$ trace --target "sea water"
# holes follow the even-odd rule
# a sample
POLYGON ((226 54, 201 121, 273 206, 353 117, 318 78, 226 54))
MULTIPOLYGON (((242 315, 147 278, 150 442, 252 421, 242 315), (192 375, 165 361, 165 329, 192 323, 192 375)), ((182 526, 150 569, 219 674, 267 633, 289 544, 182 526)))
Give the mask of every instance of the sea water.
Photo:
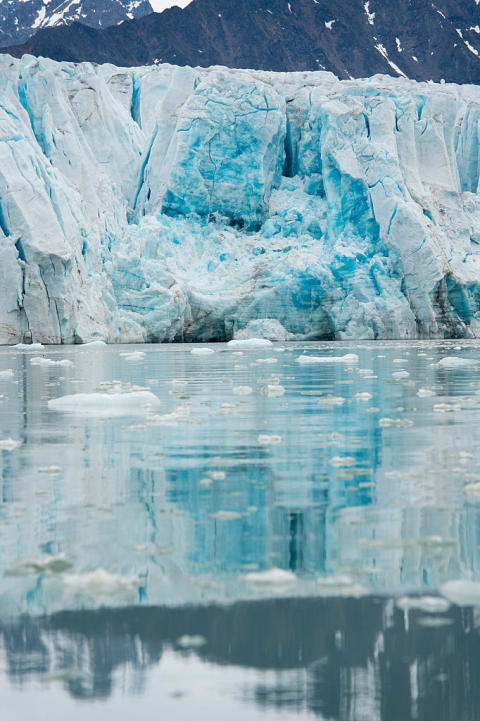
POLYGON ((270 346, 182 345, 55 347, 30 349, 0 348, 0 694, 4 719, 85 719, 232 718, 237 719, 314 718, 360 721, 461 721, 479 718, 480 690, 474 680, 480 661, 480 344, 474 341, 274 344, 270 346))

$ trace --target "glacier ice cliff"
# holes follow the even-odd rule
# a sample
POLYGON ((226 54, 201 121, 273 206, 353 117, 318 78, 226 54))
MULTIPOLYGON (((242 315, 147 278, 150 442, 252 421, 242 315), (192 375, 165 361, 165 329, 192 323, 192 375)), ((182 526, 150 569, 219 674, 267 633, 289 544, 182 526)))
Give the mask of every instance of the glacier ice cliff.
POLYGON ((0 342, 74 343, 100 338, 113 342, 208 341, 247 336, 249 327, 280 338, 314 339, 480 337, 480 158, 479 151, 480 87, 440 85, 379 76, 364 80, 340 81, 327 72, 276 73, 163 65, 133 69, 56 62, 26 56, 18 61, 6 55, 0 61, 0 342))

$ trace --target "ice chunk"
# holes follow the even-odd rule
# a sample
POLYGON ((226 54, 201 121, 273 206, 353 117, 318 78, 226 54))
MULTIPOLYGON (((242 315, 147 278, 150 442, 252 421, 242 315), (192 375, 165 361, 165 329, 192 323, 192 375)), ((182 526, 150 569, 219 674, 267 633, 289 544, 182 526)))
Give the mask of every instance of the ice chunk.
POLYGON ((305 355, 299 356, 296 360, 296 362, 303 364, 330 363, 338 363, 353 364, 357 363, 359 359, 357 354, 347 354, 343 356, 311 356, 305 355))
POLYGON ((451 580, 445 583, 440 587, 440 591, 444 597, 453 603, 461 606, 478 605, 480 604, 480 582, 464 579, 458 579, 454 580, 451 580))
POLYGON ((257 437, 257 442, 261 445, 279 445, 282 441, 282 436, 278 435, 259 434, 257 437))
POLYGON ((33 574, 49 573, 56 574, 63 573, 71 568, 72 564, 64 552, 54 555, 47 555, 37 558, 31 558, 19 559, 11 568, 6 571, 6 575, 13 576, 19 576, 33 574))
POLYGON ((419 610, 428 613, 440 613, 448 611, 450 607, 450 603, 447 599, 437 596, 404 596, 397 599, 396 604, 401 610, 408 611, 412 609, 419 610))
POLYGON ((206 640, 203 636, 199 635, 192 635, 194 636, 186 635, 182 635, 177 641, 177 646, 184 649, 195 648, 199 648, 206 644, 206 640))
POLYGON ((235 520, 241 518, 241 514, 235 511, 225 510, 221 510, 211 515, 216 520, 224 521, 235 520))
POLYGON ((228 341, 227 345, 231 348, 248 349, 264 348, 272 346, 272 341, 265 338, 248 338, 244 339, 235 339, 228 341))
POLYGON ((317 586, 322 596, 345 597, 359 597, 367 594, 368 590, 363 587, 348 575, 344 574, 335 574, 328 576, 323 576, 317 579, 317 586))
POLYGON ((0 451, 4 450, 10 452, 18 448, 22 445, 21 441, 15 440, 11 438, 7 438, 7 439, 0 440, 0 451))
POLYGON ((135 362, 140 361, 144 359, 146 355, 144 352, 138 351, 137 352, 123 353, 121 355, 124 359, 125 360, 129 362, 135 362))
POLYGON ((409 372, 404 370, 400 370, 392 373, 392 378, 398 380, 406 378, 408 378, 410 374, 409 372))
POLYGON ((19 343, 13 346, 12 345, 12 349, 20 350, 33 351, 40 351, 45 349, 45 346, 40 343, 35 343, 27 344, 23 343, 19 343))
POLYGON ((14 371, 11 369, 6 369, 8 370, 0 371, 0 380, 6 380, 10 379, 14 377, 14 371))
POLYGON ((203 355, 210 355, 216 352, 212 349, 207 347, 196 347, 191 350, 191 354, 196 355, 202 356, 203 355))
POLYGON ((35 357, 30 360, 31 365, 37 365, 43 367, 59 366, 66 367, 71 367, 75 364, 71 360, 65 359, 60 360, 56 361, 54 360, 42 357, 35 357))
POLYGON ((104 418, 128 415, 144 415, 161 405, 159 398, 149 391, 137 391, 121 392, 80 393, 69 395, 49 400, 48 404, 49 410, 104 418))
POLYGON ((251 585, 267 587, 284 586, 296 583, 297 579, 296 575, 293 572, 278 568, 272 568, 268 570, 257 572, 251 572, 245 575, 245 580, 251 585))
POLYGON ((103 347, 108 346, 106 342, 102 340, 95 340, 82 344, 81 348, 88 348, 103 347))
POLYGON ((359 392, 354 394, 354 399, 363 401, 367 401, 371 399, 373 395, 368 392, 359 392))
POLYGON ((248 395, 252 394, 253 390, 252 387, 248 386, 236 386, 232 388, 232 393, 236 395, 248 395))
POLYGON ((94 571, 84 573, 70 574, 66 574, 62 576, 62 581, 65 589, 75 595, 89 595, 93 597, 103 599, 137 589, 141 582, 137 576, 130 575, 124 576, 119 574, 111 573, 101 568, 99 568, 94 571))
POLYGON ((446 368, 455 368, 476 365, 480 362, 476 360, 468 358, 464 358, 453 356, 447 356, 438 361, 437 365, 446 368))
POLYGON ((435 392, 431 389, 427 388, 419 388, 417 392, 417 396, 420 397, 428 397, 435 396, 435 392))

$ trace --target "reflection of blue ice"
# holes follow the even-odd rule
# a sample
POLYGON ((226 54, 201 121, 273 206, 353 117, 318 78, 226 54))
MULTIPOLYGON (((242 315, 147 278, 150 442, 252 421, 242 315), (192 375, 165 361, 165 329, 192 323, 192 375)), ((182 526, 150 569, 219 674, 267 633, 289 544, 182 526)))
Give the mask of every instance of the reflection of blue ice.
MULTIPOLYGON (((474 366, 449 371, 431 364, 443 354, 477 355, 475 344, 455 351, 450 344, 352 345, 360 360, 353 369, 340 364, 303 365, 294 362, 305 346, 288 344, 284 353, 261 349, 236 356, 220 344, 208 359, 192 356, 187 347, 145 346, 146 357, 134 363, 124 361, 118 348, 51 350, 55 358, 66 356, 74 361, 74 368, 31 366, 27 354, 0 351, 0 369, 13 368, 15 376, 0 387, 7 400, 1 405, 0 438, 18 438, 24 443, 18 450, 0 452, 1 476, 0 535, 2 572, 14 570, 17 560, 64 553, 72 563, 71 573, 82 574, 101 568, 119 578, 133 575, 139 579, 135 592, 120 594, 115 603, 170 602, 250 594, 242 578, 246 572, 277 567, 296 572, 300 582, 291 592, 315 592, 317 577, 342 572, 364 587, 387 591, 403 588, 437 587, 444 579, 473 576, 479 572, 480 520, 474 495, 464 493, 463 486, 474 483, 480 471, 474 451, 479 430, 474 366), (114 380, 150 388, 163 401, 159 413, 169 416, 181 403, 189 409, 172 425, 150 423, 150 416, 101 419, 48 411, 47 400, 71 393, 93 391, 103 382, 114 380), (266 380, 280 378, 286 394, 272 399, 260 391, 266 380), (392 373, 405 366, 411 374, 405 382, 392 381, 392 373), (282 441, 267 446, 258 442, 259 434, 280 436, 282 441), (231 388, 249 384, 252 394, 238 397, 231 388), (434 389, 434 396, 417 396, 419 387, 434 389), (255 361, 274 354, 276 364, 260 364, 255 361), (356 394, 369 392, 371 399, 359 400, 356 394), (169 383, 184 378, 186 385, 169 383)), ((3 607, 36 609, 97 602, 95 594, 71 594, 49 571, 2 577, 0 584, 3 607)), ((311 344, 308 354, 339 353, 329 344, 311 344)))

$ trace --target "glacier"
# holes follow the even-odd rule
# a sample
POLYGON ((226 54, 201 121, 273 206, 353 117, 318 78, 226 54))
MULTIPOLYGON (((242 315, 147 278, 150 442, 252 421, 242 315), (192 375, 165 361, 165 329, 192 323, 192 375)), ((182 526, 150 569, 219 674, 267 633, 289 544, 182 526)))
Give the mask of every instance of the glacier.
POLYGON ((341 81, 329 72, 284 73, 161 65, 126 69, 108 65, 61 63, 25 55, 20 61, 3 54, 0 65, 0 344, 38 342, 42 343, 212 341, 259 336, 273 340, 455 338, 480 338, 480 247, 479 144, 480 90, 479 86, 425 83, 384 76, 341 81))

